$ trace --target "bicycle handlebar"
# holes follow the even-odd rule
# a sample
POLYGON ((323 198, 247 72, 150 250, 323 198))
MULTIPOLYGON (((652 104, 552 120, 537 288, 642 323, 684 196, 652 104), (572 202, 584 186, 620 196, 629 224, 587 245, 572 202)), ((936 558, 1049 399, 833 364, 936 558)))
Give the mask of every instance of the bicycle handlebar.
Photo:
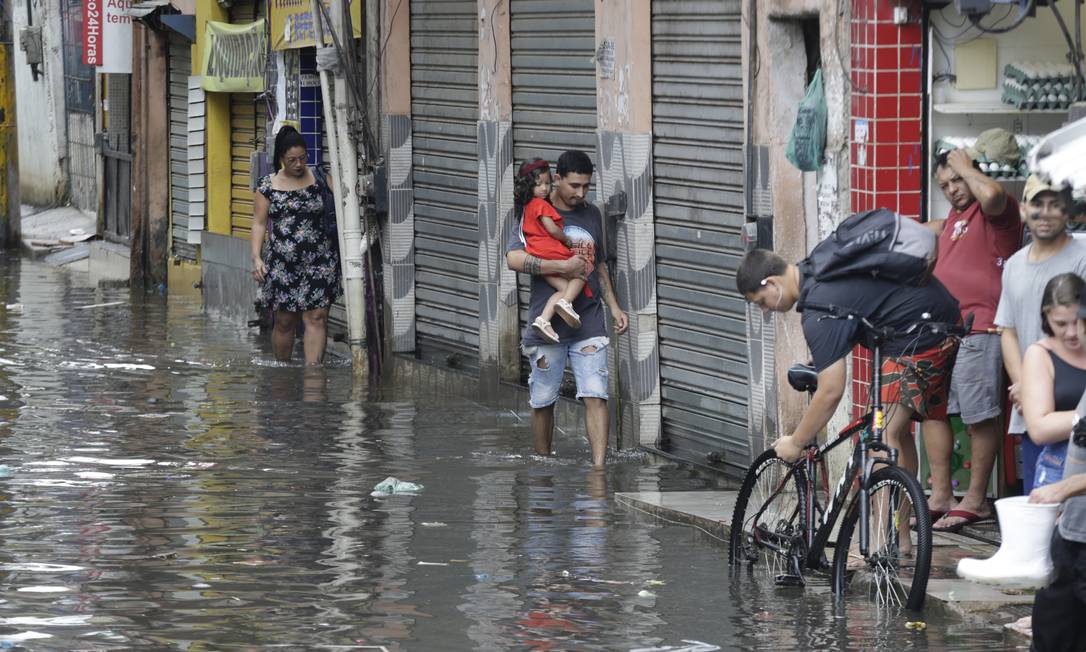
POLYGON ((926 312, 923 319, 917 321, 900 331, 890 327, 878 327, 873 324, 863 315, 853 310, 831 305, 827 307, 826 313, 818 319, 844 319, 857 321, 871 334, 880 341, 887 341, 900 334, 906 336, 925 330, 935 334, 942 334, 960 339, 971 333, 974 317, 972 313, 968 314, 962 323, 953 324, 946 322, 939 322, 929 321, 930 316, 926 312))

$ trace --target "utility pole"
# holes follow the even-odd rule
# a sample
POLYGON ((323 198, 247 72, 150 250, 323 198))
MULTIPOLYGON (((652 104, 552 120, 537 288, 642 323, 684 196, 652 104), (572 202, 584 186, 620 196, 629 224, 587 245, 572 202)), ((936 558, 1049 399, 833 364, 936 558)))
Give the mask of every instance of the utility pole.
POLYGON ((6 248, 15 247, 19 244, 21 215, 19 195, 18 138, 17 134, 12 12, 11 0, 0 0, 0 246, 6 248))
POLYGON ((337 220, 340 239, 340 253, 348 327, 348 339, 352 356, 352 366, 356 374, 364 374, 367 369, 364 260, 358 178, 358 155, 354 140, 350 118, 349 90, 343 58, 347 39, 353 39, 353 31, 346 28, 346 0, 331 0, 328 10, 331 25, 324 22, 324 9, 320 4, 325 0, 310 0, 317 31, 318 49, 324 46, 326 34, 330 34, 336 61, 333 71, 333 94, 329 93, 329 72, 325 66, 318 65, 321 82, 327 136, 332 166, 332 184, 337 206, 337 220))

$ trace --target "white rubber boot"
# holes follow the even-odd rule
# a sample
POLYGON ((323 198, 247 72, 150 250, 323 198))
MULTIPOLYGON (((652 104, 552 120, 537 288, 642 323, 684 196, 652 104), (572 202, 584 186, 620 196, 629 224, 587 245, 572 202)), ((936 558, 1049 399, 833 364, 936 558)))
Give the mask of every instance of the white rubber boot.
POLYGON ((964 558, 959 561, 956 574, 967 580, 1010 588, 1042 588, 1050 582, 1053 571, 1053 565, 1050 555, 1050 545, 1058 511, 1059 505, 1029 503, 1027 495, 996 500, 995 505, 998 516, 1002 543, 998 551, 989 559, 964 558))

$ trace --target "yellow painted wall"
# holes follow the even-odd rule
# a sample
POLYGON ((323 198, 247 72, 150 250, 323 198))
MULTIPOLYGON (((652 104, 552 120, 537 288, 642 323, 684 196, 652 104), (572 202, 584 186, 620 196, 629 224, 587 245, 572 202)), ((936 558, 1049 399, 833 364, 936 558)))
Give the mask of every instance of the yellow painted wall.
MULTIPOLYGON (((207 215, 206 230, 215 233, 229 235, 231 230, 230 207, 230 94, 209 92, 206 96, 206 111, 207 215)), ((200 74, 205 26, 208 20, 224 22, 229 21, 226 12, 216 0, 196 0, 196 30, 197 40, 192 49, 193 74, 200 74)))
POLYGON ((174 295, 200 297, 201 291, 196 285, 201 279, 201 269, 198 263, 171 258, 167 267, 167 285, 168 293, 174 295))

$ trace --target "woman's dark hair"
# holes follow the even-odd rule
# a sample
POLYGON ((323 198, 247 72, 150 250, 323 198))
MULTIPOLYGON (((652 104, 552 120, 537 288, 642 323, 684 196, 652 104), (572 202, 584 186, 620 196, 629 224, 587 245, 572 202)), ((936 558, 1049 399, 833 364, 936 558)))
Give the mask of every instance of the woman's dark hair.
POLYGON ((281 168, 281 160, 291 148, 299 147, 306 148, 306 142, 300 133, 293 126, 285 125, 281 127, 276 135, 273 162, 274 169, 277 173, 281 168))
POLYGON ((533 190, 537 183, 540 176, 545 172, 549 172, 549 165, 546 160, 539 158, 533 158, 524 161, 520 166, 514 181, 514 199, 516 206, 523 208, 533 197, 533 190))
POLYGON ((1080 295, 1086 283, 1082 278, 1073 273, 1065 273, 1056 276, 1049 280, 1043 291, 1041 307, 1041 323, 1043 332, 1050 337, 1054 334, 1048 323, 1047 316, 1048 311, 1055 307, 1064 306, 1078 308, 1080 295))

